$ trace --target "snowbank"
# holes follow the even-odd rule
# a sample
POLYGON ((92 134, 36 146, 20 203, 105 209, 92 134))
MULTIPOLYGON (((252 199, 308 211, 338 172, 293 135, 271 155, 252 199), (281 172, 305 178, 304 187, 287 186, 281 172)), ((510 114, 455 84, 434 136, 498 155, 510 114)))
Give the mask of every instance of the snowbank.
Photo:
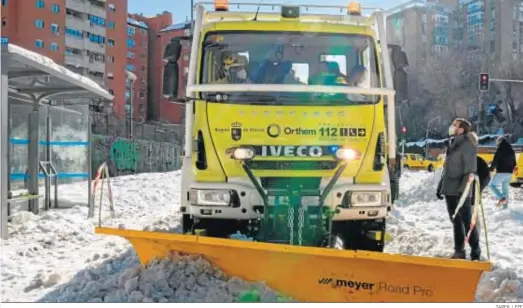
MULTIPOLYGON (((87 220, 87 207, 77 205, 68 209, 52 210, 36 216, 30 212, 22 211, 15 213, 9 226, 11 239, 2 242, 1 261, 2 301, 85 302, 148 302, 230 302, 237 298, 240 292, 252 289, 258 290, 262 301, 274 302, 278 295, 260 283, 250 284, 233 277, 229 278, 214 268, 206 261, 198 258, 174 256, 171 260, 162 261, 145 268, 141 267, 130 244, 122 238, 93 234, 98 218, 87 220)), ((103 203, 102 217, 104 226, 108 226, 171 232, 179 232, 179 217, 177 213, 179 194, 180 172, 170 172, 119 177, 111 180, 115 203, 116 217, 111 220, 107 202, 103 203)), ((67 185, 62 196, 67 190, 72 200, 86 200, 85 182, 67 185)))
MULTIPOLYGON (((2 243, 1 262, 2 301, 82 302, 91 301, 121 302, 230 302, 235 300, 240 292, 253 288, 259 290, 262 301, 275 302, 278 294, 260 283, 247 283, 233 277, 228 277, 201 258, 172 255, 172 259, 158 262, 145 268, 140 266, 130 244, 122 238, 96 235, 92 231, 98 219, 86 220, 87 210, 86 206, 74 206, 69 209, 55 210, 36 216, 26 212, 18 212, 10 225, 11 239, 2 243)), ((425 256, 448 257, 452 252, 452 232, 444 202, 436 199, 435 190, 439 174, 406 171, 402 177, 400 198, 387 225, 393 239, 386 247, 386 252, 425 256)), ((177 171, 115 178, 112 185, 117 216, 111 220, 106 202, 103 213, 104 225, 169 232, 180 232, 178 211, 180 175, 177 171)), ((478 287, 476 301, 523 301, 523 240, 521 236, 523 232, 523 196, 518 190, 511 190, 514 197, 508 210, 496 210, 488 192, 485 193, 485 206, 492 259, 496 267, 492 272, 484 274, 478 287)), ((71 200, 81 200, 85 189, 79 190, 75 188, 83 183, 69 185, 71 200)), ((485 243, 483 239, 483 251, 486 256, 485 243)))

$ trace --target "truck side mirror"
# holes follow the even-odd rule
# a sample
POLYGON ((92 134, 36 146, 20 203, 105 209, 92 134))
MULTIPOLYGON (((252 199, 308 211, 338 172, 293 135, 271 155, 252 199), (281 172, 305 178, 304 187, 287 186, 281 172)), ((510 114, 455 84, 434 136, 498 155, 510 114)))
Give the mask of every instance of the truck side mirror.
POLYGON ((164 66, 163 79, 163 96, 170 98, 175 98, 178 96, 179 76, 179 72, 178 61, 180 57, 182 46, 179 38, 173 38, 169 44, 165 47, 163 60, 165 64, 164 66))
POLYGON ((390 52, 391 59, 393 70, 393 78, 394 88, 396 92, 396 101, 402 101, 408 99, 408 81, 407 74, 403 69, 408 66, 408 60, 405 52, 401 50, 401 46, 390 44, 388 45, 390 52))

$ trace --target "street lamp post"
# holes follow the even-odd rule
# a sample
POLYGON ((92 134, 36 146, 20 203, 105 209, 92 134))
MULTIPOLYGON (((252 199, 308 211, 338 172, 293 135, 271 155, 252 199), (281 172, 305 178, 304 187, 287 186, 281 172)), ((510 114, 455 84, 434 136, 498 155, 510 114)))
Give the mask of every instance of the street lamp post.
POLYGON ((425 144, 425 155, 428 159, 428 141, 429 131, 431 123, 437 119, 442 118, 439 116, 435 116, 437 117, 432 118, 428 123, 426 131, 425 144))

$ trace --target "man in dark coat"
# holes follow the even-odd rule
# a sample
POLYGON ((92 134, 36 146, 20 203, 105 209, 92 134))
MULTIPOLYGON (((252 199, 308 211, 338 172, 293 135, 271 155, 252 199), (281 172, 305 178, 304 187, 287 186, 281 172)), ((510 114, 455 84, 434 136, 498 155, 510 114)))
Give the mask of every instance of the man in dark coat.
MULTIPOLYGON (((443 174, 438 186, 436 195, 440 199, 445 199, 448 213, 453 224, 454 250, 453 259, 466 259, 465 246, 465 238, 469 230, 472 217, 472 207, 471 200, 473 190, 471 189, 464 199, 465 200, 454 219, 453 216, 458 206, 459 201, 471 177, 475 176, 477 172, 477 137, 471 130, 471 123, 465 119, 457 118, 449 128, 449 134, 451 138, 443 168, 443 174)), ((479 260, 481 253, 479 242, 479 234, 475 226, 470 235, 469 242, 471 249, 470 256, 472 260, 479 260)))
POLYGON ((498 146, 490 167, 490 171, 496 171, 496 173, 493 177, 489 185, 490 188, 498 200, 497 207, 503 206, 504 210, 508 207, 509 193, 509 186, 512 176, 512 174, 517 164, 514 150, 508 141, 504 137, 499 137, 496 142, 498 146), (497 186, 502 185, 502 190, 501 192, 497 186))

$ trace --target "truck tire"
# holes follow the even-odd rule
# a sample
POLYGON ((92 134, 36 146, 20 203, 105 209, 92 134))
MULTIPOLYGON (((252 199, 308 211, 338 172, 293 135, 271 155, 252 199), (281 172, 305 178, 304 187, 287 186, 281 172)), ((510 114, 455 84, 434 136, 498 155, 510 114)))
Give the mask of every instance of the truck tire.
POLYGON ((332 234, 339 235, 343 241, 346 250, 361 250, 379 252, 383 252, 384 248, 385 228, 385 219, 379 220, 365 220, 343 221, 339 221, 333 222, 332 234), (381 240, 375 240, 367 237, 367 231, 381 231, 383 235, 381 240))
POLYGON ((193 229, 194 224, 194 220, 191 218, 189 214, 183 214, 182 217, 181 222, 182 230, 182 234, 188 234, 186 233, 194 234, 194 227, 193 229))
POLYGON ((430 173, 434 172, 434 167, 431 163, 431 165, 429 165, 427 169, 429 173, 430 171, 430 173))

